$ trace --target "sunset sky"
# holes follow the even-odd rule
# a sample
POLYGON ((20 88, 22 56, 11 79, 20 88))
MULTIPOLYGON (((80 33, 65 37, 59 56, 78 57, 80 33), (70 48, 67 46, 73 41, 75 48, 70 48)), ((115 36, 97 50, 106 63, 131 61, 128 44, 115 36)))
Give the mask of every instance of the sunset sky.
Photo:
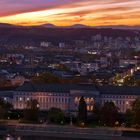
POLYGON ((61 26, 76 24, 84 24, 92 26, 105 25, 140 25, 140 0, 0 0, 0 22, 4 23, 8 23, 20 25, 37 25, 50 23, 61 26))

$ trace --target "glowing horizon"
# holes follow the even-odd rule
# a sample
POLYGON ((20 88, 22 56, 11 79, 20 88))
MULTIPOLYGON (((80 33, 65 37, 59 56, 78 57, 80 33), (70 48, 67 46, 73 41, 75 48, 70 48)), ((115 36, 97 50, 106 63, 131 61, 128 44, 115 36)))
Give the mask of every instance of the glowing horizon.
POLYGON ((2 23, 6 23, 18 25, 37 25, 50 23, 59 26, 66 26, 76 24, 82 24, 90 26, 111 25, 140 25, 140 0, 105 0, 107 1, 101 0, 60 0, 41 0, 37 1, 31 0, 22 0, 22 3, 17 0, 3 0, 5 1, 0 1, 0 22, 2 23))

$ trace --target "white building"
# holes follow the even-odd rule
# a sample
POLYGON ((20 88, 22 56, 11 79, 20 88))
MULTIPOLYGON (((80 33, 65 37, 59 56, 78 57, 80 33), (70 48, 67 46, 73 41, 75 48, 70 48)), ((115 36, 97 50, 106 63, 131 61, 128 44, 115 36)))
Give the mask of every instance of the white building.
POLYGON ((126 112, 126 110, 131 109, 132 102, 137 98, 140 98, 140 87, 131 87, 123 86, 125 87, 121 86, 103 86, 99 88, 100 92, 101 103, 102 105, 106 102, 114 102, 114 103, 118 108, 120 113, 121 112, 126 112))
POLYGON ((47 110, 53 107, 62 109, 62 110, 66 112, 70 112, 74 113, 77 112, 78 108, 79 101, 82 96, 84 97, 87 104, 87 110, 91 112, 94 108, 94 104, 99 102, 102 106, 105 102, 114 102, 115 104, 118 108, 120 112, 126 112, 126 110, 131 108, 131 104, 135 99, 140 97, 140 88, 138 87, 124 87, 106 86, 96 87, 92 85, 86 84, 75 85, 57 84, 38 85, 27 83, 24 84, 24 85, 20 87, 13 91, 7 91, 7 93, 3 91, 0 92, 4 94, 0 94, 0 95, 4 100, 12 103, 15 109, 22 109, 26 108, 27 101, 34 99, 36 99, 37 100, 39 104, 40 110, 47 110))
POLYGON ((77 111, 78 107, 78 104, 81 97, 84 96, 85 100, 86 100, 88 112, 93 110, 93 106, 95 101, 94 96, 98 96, 99 94, 99 92, 93 87, 86 85, 62 85, 58 84, 44 85, 38 85, 28 84, 24 84, 24 85, 18 88, 13 94, 13 105, 15 109, 22 109, 26 108, 27 101, 35 99, 38 101, 40 109, 43 110, 48 110, 53 107, 62 109, 63 111, 68 112, 73 112, 77 111))

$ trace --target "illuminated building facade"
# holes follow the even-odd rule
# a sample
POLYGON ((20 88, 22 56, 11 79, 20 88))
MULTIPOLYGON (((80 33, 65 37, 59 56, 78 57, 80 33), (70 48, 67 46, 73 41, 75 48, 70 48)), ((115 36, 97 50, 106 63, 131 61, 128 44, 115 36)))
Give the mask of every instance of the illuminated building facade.
POLYGON ((51 108, 56 107, 54 108, 59 108, 66 112, 77 112, 78 108, 79 101, 82 96, 84 97, 87 104, 87 109, 90 113, 94 108, 94 103, 98 103, 102 105, 106 102, 114 102, 114 103, 118 108, 120 113, 121 112, 126 112, 126 110, 131 108, 131 104, 135 99, 140 97, 140 88, 136 87, 124 87, 106 86, 96 87, 92 85, 86 84, 73 85, 59 84, 36 85, 35 84, 25 83, 25 84, 16 89, 16 90, 1 94, 1 95, 4 100, 12 103, 14 107, 14 109, 22 109, 26 108, 27 104, 28 101, 31 100, 35 99, 38 101, 40 110, 48 110, 51 108))

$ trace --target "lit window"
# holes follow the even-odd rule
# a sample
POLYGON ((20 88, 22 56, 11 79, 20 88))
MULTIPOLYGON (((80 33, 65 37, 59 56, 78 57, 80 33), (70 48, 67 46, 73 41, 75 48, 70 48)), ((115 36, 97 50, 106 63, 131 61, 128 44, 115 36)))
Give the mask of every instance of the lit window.
POLYGON ((75 103, 79 102, 78 101, 78 97, 75 97, 75 103))
POLYGON ((93 106, 91 106, 91 112, 93 110, 93 106))
POLYGON ((93 98, 91 98, 91 102, 93 102, 93 98))
POLYGON ((129 103, 130 102, 126 101, 126 105, 129 105, 129 103))
POLYGON ((19 100, 22 101, 22 98, 20 96, 19 100))
POLYGON ((90 101, 90 99, 88 97, 86 101, 87 101, 88 104, 90 101))
POLYGON ((90 109, 90 107, 88 105, 87 108, 88 112, 90 109))
POLYGON ((37 106, 38 109, 40 107, 38 103, 37 106))
POLYGON ((116 102, 117 101, 113 101, 114 105, 116 102))

